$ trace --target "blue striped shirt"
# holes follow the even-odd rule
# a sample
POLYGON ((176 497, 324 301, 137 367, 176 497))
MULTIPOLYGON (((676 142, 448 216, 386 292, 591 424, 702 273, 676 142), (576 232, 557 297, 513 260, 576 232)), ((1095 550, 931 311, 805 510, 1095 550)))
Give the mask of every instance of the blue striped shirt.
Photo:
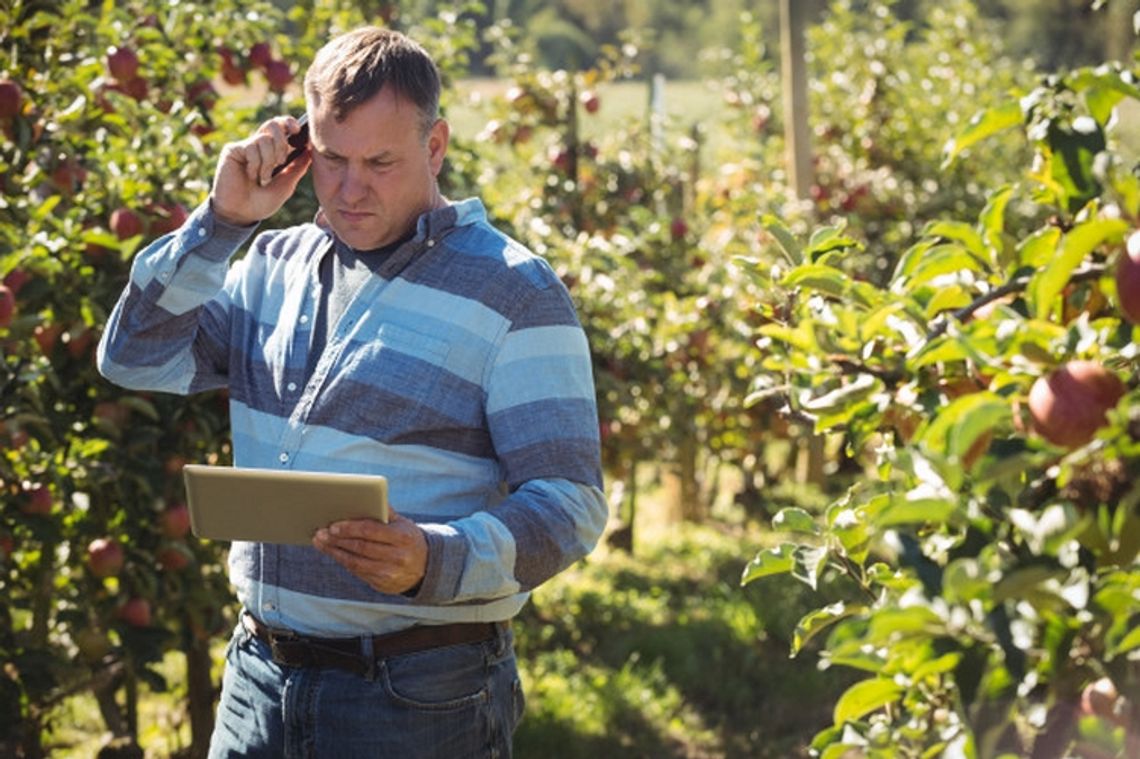
POLYGON ((427 574, 414 597, 379 593, 312 547, 236 542, 229 549, 229 569, 239 600, 267 623, 311 635, 342 636, 387 632, 417 623, 503 620, 518 613, 530 590, 588 553, 598 541, 607 513, 601 478, 596 404, 588 346, 568 293, 547 263, 490 225, 481 201, 469 199, 423 215, 412 238, 387 256, 329 329, 319 353, 311 356, 319 295, 319 257, 330 249, 332 232, 314 223, 257 234, 245 255, 234 259, 253 231, 220 223, 207 203, 195 210, 181 229, 141 250, 100 342, 98 360, 103 376, 127 388, 185 394, 215 388, 229 388, 234 466, 382 474, 388 477, 393 507, 422 526, 429 544, 427 574))

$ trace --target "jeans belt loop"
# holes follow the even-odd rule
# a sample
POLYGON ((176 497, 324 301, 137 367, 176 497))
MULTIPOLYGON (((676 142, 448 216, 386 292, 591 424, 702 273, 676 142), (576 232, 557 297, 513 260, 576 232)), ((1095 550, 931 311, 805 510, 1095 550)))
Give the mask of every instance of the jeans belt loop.
POLYGON ((369 682, 375 681, 377 673, 377 660, 373 650, 373 637, 369 635, 361 636, 361 654, 365 662, 365 670, 364 677, 369 682))

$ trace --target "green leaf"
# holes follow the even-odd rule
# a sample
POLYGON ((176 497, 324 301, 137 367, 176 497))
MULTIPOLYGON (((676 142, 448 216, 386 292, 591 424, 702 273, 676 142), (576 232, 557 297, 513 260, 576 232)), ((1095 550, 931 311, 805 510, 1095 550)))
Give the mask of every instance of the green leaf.
POLYGON ((1073 73, 1067 80, 1074 90, 1083 91, 1085 100, 1091 114, 1100 124, 1106 124, 1111 117, 1113 108, 1125 97, 1140 99, 1140 88, 1131 82, 1124 79, 1123 72, 1104 66, 1095 69, 1083 68, 1073 73))
POLYGON ((1004 257, 1004 247, 1003 235, 1005 224, 1005 211, 1014 191, 1014 187, 1007 185, 997 189, 990 194, 986 204, 979 218, 979 223, 982 237, 987 247, 995 253, 997 261, 1001 262, 1004 257))
POLYGON ((925 315, 928 320, 945 311, 955 311, 971 303, 973 299, 968 291, 960 285, 955 284, 945 287, 941 287, 937 289, 931 298, 926 304, 925 315))
POLYGON ((986 252, 985 244, 980 234, 968 223, 959 221, 937 220, 927 225, 922 232, 922 236, 927 238, 938 237, 948 241, 955 241, 960 243, 977 256, 985 258, 986 252))
POLYGON ((1022 121, 1023 116, 1020 103, 1014 100, 998 106, 978 112, 970 121, 965 130, 949 141, 944 148, 943 170, 947 169, 962 152, 981 141, 1001 132, 1019 125, 1022 121))
POLYGON ((908 357, 908 368, 912 370, 939 363, 954 363, 969 358, 971 354, 961 337, 944 334, 921 345, 915 353, 908 357))
POLYGON ((801 325, 794 328, 779 324, 765 324, 756 329, 758 334, 785 343, 790 347, 808 354, 813 353, 817 350, 818 346, 813 333, 808 325, 801 325))
POLYGON ((741 585, 747 584, 757 579, 773 575, 788 574, 794 569, 796 559, 795 554, 799 546, 791 543, 783 543, 779 547, 762 550, 753 558, 745 568, 742 575, 741 585))
POLYGON ((814 230, 808 242, 808 258, 814 262, 820 256, 830 251, 851 249, 862 250, 864 246, 860 241, 848 235, 844 235, 842 227, 832 226, 826 226, 814 230))
POLYGON ((955 500, 947 498, 915 497, 913 492, 892 498, 889 505, 875 520, 875 526, 881 528, 907 524, 923 524, 927 523, 942 524, 949 522, 960 506, 955 500))
POLYGON ((934 240, 923 240, 909 247, 899 258, 891 278, 891 291, 898 293, 904 292, 903 286, 910 275, 921 263, 929 249, 935 246, 934 240))
POLYGON ((1057 118, 1050 119, 1046 124, 1043 152, 1045 158, 1041 173, 1034 175, 1057 193, 1059 203, 1070 213, 1075 213, 1099 193, 1101 188, 1093 167, 1093 158, 1105 150, 1106 138, 1102 126, 1090 117, 1079 117, 1071 123, 1057 118))
POLYGON ((818 587, 818 581, 827 564, 829 553, 827 547, 814 547, 801 545, 797 547, 795 554, 795 562, 791 573, 793 577, 805 583, 815 591, 818 587))
POLYGON ((995 604, 1009 599, 1026 600, 1032 595, 1037 595, 1036 591, 1044 584, 1051 581, 1063 581, 1068 574, 1067 570, 1057 567, 1033 565, 1015 569, 1007 574, 995 584, 993 598, 995 604))
POLYGON ((983 267, 977 258, 966 248, 959 244, 945 243, 927 249, 919 260, 912 265, 908 276, 892 284, 892 290, 896 292, 912 292, 918 287, 944 275, 955 275, 965 271, 981 272, 983 267))
POLYGON ((1017 250, 1018 254, 1017 258, 1019 265, 1037 268, 1042 267, 1052 261, 1062 236, 1062 230, 1056 226, 1048 226, 1031 234, 1019 243, 1017 250))
POLYGON ((957 398, 940 411, 922 435, 921 443, 927 450, 959 462, 983 435, 991 434, 1008 424, 1012 418, 1012 411, 1009 401, 992 392, 982 391, 957 398))
POLYGON ((794 266, 800 266, 804 261, 804 254, 802 248, 790 231, 778 218, 770 214, 765 214, 761 219, 761 223, 766 231, 774 237, 779 248, 789 262, 794 266))
POLYGON ((839 269, 820 264, 803 264, 793 269, 784 277, 782 284, 786 287, 802 287, 814 290, 839 298, 843 297, 846 291, 848 280, 847 274, 839 269))
POLYGON ((1119 219, 1094 219, 1075 226, 1063 238, 1059 252, 1045 268, 1034 276, 1029 286, 1028 291, 1033 312, 1038 319, 1046 319, 1054 306, 1054 300, 1068 283, 1074 269, 1101 243, 1119 241, 1128 229, 1127 221, 1119 219))
POLYGON ((864 612, 865 608, 861 606, 848 606, 843 602, 838 602, 811 612, 800 619, 795 628, 791 650, 791 656, 795 656, 802 650, 805 645, 819 633, 842 619, 864 612))
POLYGON ((837 724, 841 724, 859 719, 865 715, 898 700, 904 692, 904 688, 893 680, 884 678, 876 678, 856 683, 845 691, 835 705, 833 721, 837 724))
POLYGON ((1124 654, 1136 648, 1140 647, 1140 627, 1135 627, 1116 645, 1112 648, 1111 655, 1114 656, 1124 654))
POLYGON ((818 535, 821 531, 819 525, 810 513, 800 507, 788 507, 778 512, 772 521, 773 527, 786 532, 799 533, 818 535))

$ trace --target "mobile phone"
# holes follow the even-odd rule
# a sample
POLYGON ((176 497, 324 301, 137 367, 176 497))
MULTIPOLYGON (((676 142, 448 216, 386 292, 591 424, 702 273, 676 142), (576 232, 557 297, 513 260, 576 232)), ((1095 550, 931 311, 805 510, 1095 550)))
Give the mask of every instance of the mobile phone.
POLYGON ((275 167, 270 176, 275 176, 303 153, 308 145, 309 137, 308 117, 306 112, 300 116, 297 120, 301 128, 298 132, 288 137, 288 144, 293 148, 289 153, 283 163, 275 167))

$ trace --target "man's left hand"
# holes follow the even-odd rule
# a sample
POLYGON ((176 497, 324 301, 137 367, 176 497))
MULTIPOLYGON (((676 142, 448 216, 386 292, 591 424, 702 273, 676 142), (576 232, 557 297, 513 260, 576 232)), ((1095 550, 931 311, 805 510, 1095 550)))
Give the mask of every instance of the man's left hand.
POLYGON ((336 561, 375 590, 391 594, 405 593, 419 585, 425 575, 428 551, 426 538, 414 521, 392 512, 388 524, 369 519, 348 520, 334 523, 317 531, 313 538, 313 546, 336 561))

